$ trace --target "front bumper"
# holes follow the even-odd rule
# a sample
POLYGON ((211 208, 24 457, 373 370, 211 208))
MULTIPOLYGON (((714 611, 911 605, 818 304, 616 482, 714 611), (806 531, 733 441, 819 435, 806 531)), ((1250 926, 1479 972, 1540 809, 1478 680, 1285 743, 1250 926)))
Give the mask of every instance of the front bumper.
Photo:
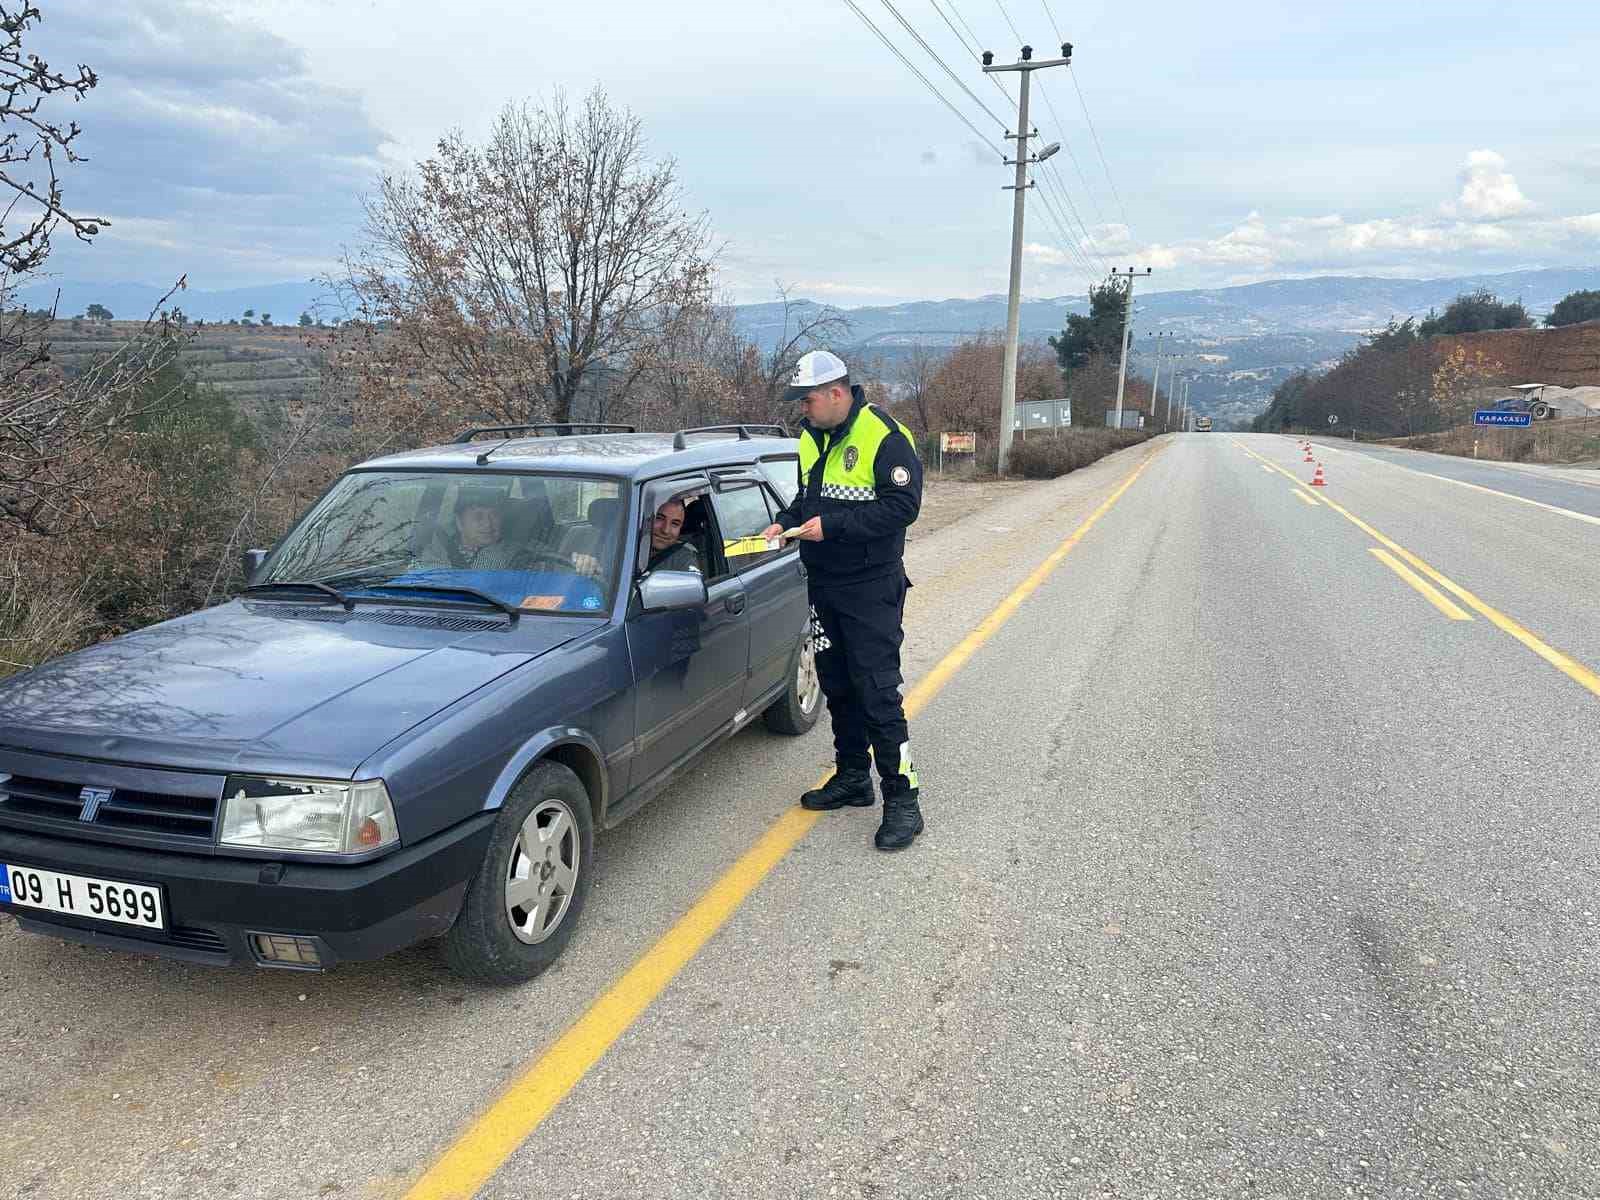
POLYGON ((98 946, 159 955, 207 965, 286 965, 260 961, 250 945, 249 933, 280 933, 312 938, 322 966, 375 959, 449 930, 459 911, 468 882, 481 864, 492 829, 494 813, 481 814, 425 841, 366 863, 348 865, 203 857, 89 843, 0 829, 0 861, 69 873, 157 885, 163 890, 168 929, 158 933, 6 904, 0 910, 12 913, 23 930, 98 946))

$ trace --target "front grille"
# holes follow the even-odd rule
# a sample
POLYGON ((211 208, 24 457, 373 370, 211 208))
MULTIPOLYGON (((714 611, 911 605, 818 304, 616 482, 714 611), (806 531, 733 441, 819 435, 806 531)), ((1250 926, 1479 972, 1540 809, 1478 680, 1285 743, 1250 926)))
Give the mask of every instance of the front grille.
MULTIPOLYGON (((92 825, 99 829, 128 831, 193 839, 207 843, 212 842, 217 803, 216 799, 118 788, 99 808, 92 825)), ((0 790, 4 809, 18 814, 77 821, 84 805, 81 784, 15 774, 0 790)))
POLYGON ((215 930, 199 927, 174 927, 169 932, 169 937, 172 942, 186 948, 210 953, 225 954, 229 953, 228 942, 215 930))

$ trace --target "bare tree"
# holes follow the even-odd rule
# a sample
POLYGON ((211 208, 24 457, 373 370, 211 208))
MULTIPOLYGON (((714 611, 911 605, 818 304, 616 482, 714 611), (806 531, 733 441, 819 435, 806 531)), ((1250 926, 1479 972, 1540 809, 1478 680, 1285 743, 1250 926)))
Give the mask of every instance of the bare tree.
POLYGON ((76 217, 65 207, 58 167, 83 161, 73 147, 81 131, 76 121, 63 125, 45 115, 48 102, 61 96, 80 101, 98 82, 95 72, 80 63, 74 73, 58 72, 24 48, 24 37, 42 17, 37 6, 0 1, 0 185, 13 194, 0 217, 0 527, 48 533, 92 512, 96 460, 116 431, 133 416, 159 406, 166 397, 151 393, 152 383, 177 352, 177 336, 167 320, 154 314, 116 350, 70 381, 52 365, 48 338, 56 308, 31 313, 14 302, 16 290, 49 257, 51 233, 64 224, 86 243, 110 223, 103 218, 76 217))
POLYGON ((908 406, 908 410, 913 416, 917 432, 925 436, 933 432, 930 401, 934 378, 942 356, 924 343, 918 342, 897 364, 894 381, 899 391, 898 401, 908 406))
MULTIPOLYGON (((705 217, 684 211, 672 159, 649 162, 639 120, 595 89, 575 113, 559 91, 543 108, 509 104, 500 114, 485 145, 474 145, 459 131, 447 135, 413 176, 384 175, 368 203, 364 245, 347 256, 339 283, 351 294, 365 326, 335 369, 355 377, 367 395, 406 389, 426 408, 467 398, 484 413, 506 421, 569 420, 586 378, 598 364, 624 364, 653 346, 674 313, 707 300, 712 252, 705 217)), ((631 387, 638 377, 622 366, 620 387, 631 387)), ((627 399, 612 388, 610 404, 627 399)))
POLYGON ((789 414, 785 390, 800 357, 811 349, 822 347, 848 336, 851 326, 847 317, 839 310, 793 299, 788 286, 780 282, 775 285, 783 313, 783 321, 771 345, 761 352, 759 386, 753 411, 746 413, 748 419, 761 422, 780 422, 789 414))

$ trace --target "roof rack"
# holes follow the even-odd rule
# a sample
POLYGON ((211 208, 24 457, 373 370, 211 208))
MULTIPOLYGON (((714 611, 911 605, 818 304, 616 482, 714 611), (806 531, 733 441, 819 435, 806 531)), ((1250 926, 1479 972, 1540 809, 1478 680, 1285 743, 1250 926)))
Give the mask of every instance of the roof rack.
POLYGON ((736 425, 715 425, 689 428, 678 431, 674 436, 673 450, 682 450, 687 448, 687 437, 691 435, 711 433, 733 434, 739 440, 749 440, 756 435, 786 437, 791 436, 786 427, 780 424, 740 424, 736 425))
POLYGON ((524 424, 469 428, 455 438, 455 443, 466 443, 481 435, 487 434, 506 435, 519 431, 534 431, 537 436, 552 430, 558 436, 569 435, 578 431, 607 433, 605 432, 637 433, 636 426, 629 424, 586 422, 550 423, 524 424))

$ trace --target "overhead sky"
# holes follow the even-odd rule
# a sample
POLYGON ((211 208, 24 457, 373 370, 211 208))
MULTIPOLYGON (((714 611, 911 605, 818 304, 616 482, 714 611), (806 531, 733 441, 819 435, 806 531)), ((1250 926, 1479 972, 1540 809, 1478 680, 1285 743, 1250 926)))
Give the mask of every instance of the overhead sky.
MULTIPOLYGON (((382 171, 406 171, 451 127, 480 137, 503 104, 603 86, 642 119, 654 155, 675 158, 688 205, 706 212, 723 243, 721 287, 735 301, 769 299, 779 281, 799 294, 850 306, 1004 291, 1012 209, 1000 127, 946 77, 879 0, 856 3, 976 125, 982 140, 939 103, 841 0, 588 0, 40 0, 47 21, 29 46, 58 66, 82 60, 100 72, 102 83, 75 111, 88 161, 65 176, 69 207, 113 220, 89 249, 60 238, 50 267, 63 279, 163 283, 186 271, 194 287, 219 288, 306 278, 330 269, 360 234, 362 197, 382 171)), ((1343 0, 1339 3, 1048 0, 894 0, 896 8, 1002 123, 1015 115, 953 31, 963 23, 1003 61, 1017 57, 1008 17, 1041 57, 1057 52, 1054 25, 1075 45, 1073 67, 1037 73, 1032 116, 1044 142, 1066 142, 1029 195, 1024 290, 1031 296, 1079 294, 1108 267, 1153 266, 1157 291, 1325 273, 1430 276, 1600 262, 1600 4, 1558 3, 1536 20, 1511 19, 1502 0, 1343 0)))

